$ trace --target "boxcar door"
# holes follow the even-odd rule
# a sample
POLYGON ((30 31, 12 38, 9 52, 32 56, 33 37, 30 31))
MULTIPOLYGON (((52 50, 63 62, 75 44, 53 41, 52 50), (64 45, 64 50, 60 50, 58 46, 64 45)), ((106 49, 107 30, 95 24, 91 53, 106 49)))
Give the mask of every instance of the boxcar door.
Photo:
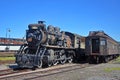
POLYGON ((91 38, 92 46, 92 53, 100 53, 100 47, 99 42, 100 44, 100 39, 98 38, 93 38, 92 40, 91 38))

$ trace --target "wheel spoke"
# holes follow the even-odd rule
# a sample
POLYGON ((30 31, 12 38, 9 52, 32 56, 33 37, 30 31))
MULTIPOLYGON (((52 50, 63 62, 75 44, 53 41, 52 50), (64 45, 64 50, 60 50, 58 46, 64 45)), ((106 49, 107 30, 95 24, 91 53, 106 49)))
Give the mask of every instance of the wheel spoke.
POLYGON ((72 55, 67 58, 69 58, 68 61, 70 63, 74 62, 73 61, 73 56, 72 55))
POLYGON ((69 61, 67 62, 72 63, 73 59, 72 58, 67 60, 69 61))
POLYGON ((52 66, 52 62, 50 60, 48 63, 48 67, 52 66))
POLYGON ((41 68, 42 66, 42 60, 39 60, 38 66, 36 67, 41 68))
POLYGON ((61 58, 60 63, 62 64, 66 63, 66 55, 61 55, 61 58))
POLYGON ((57 60, 53 60, 53 65, 57 65, 59 62, 57 60))

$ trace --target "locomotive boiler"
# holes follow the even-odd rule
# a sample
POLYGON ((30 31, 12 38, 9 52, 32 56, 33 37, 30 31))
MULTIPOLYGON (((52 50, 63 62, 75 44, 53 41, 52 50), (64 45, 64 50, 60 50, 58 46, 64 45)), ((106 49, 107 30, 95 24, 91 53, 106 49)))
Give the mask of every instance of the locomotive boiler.
POLYGON ((80 48, 80 42, 81 36, 76 35, 69 32, 62 31, 61 32, 59 27, 55 27, 51 25, 49 25, 46 29, 46 24, 45 26, 44 21, 38 21, 38 24, 29 24, 28 26, 28 30, 26 30, 26 43, 23 45, 21 47, 15 56, 16 58, 16 63, 17 63, 19 67, 25 67, 30 68, 37 67, 39 68, 45 65, 49 66, 53 65, 57 65, 59 63, 65 64, 63 63, 67 62, 71 63, 74 57, 76 56, 75 51, 79 49, 77 48, 80 48))

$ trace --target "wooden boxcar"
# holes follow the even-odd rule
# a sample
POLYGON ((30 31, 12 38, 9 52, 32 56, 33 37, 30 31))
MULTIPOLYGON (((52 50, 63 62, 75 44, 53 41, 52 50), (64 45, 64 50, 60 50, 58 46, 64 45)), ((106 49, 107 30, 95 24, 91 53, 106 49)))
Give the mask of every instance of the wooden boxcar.
POLYGON ((98 63, 103 62, 107 62, 112 59, 117 57, 117 55, 118 57, 120 53, 119 52, 119 45, 117 41, 116 41, 112 38, 102 31, 90 31, 89 35, 90 36, 86 37, 86 55, 88 56, 88 60, 91 64, 91 62, 94 63, 92 62, 98 63))

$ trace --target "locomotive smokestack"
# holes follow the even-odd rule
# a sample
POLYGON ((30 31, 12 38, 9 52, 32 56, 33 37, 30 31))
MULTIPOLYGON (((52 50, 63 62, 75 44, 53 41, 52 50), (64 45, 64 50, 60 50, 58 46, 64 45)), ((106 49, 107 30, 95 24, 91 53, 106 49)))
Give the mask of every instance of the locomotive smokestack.
POLYGON ((38 21, 38 24, 42 24, 46 21, 38 21))

